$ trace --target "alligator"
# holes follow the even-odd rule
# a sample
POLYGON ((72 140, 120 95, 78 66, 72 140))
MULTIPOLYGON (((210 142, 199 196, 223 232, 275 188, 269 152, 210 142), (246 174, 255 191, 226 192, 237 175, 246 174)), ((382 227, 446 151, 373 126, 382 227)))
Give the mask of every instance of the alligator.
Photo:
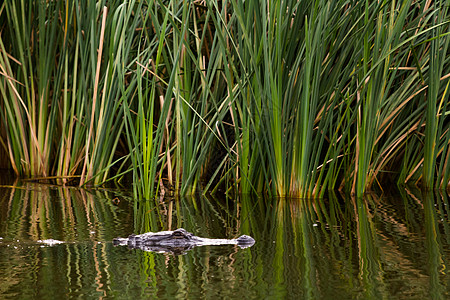
POLYGON ((187 251, 192 249, 197 246, 214 245, 236 245, 242 248, 252 247, 255 242, 253 238, 247 235, 242 235, 236 239, 215 239, 198 237, 182 228, 180 228, 173 231, 149 232, 137 235, 133 234, 126 238, 117 238, 113 239, 113 243, 115 246, 122 245, 126 245, 131 249, 137 249, 154 252, 163 252, 177 254, 183 254, 187 251))

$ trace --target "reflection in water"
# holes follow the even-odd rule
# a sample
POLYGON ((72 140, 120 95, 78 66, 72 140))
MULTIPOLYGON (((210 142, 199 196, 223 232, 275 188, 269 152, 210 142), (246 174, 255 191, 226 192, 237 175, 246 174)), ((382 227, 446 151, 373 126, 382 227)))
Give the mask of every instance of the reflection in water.
POLYGON ((371 299, 448 298, 450 249, 449 204, 447 195, 422 194, 408 191, 401 197, 381 197, 371 194, 362 199, 339 199, 333 195, 326 199, 309 200, 301 199, 252 199, 245 197, 232 201, 208 197, 169 199, 162 203, 147 201, 136 202, 120 191, 70 189, 45 185, 24 184, 0 189, 0 298, 65 298, 69 297, 92 298, 246 298, 371 299), (111 242, 114 237, 151 231, 171 230, 182 227, 199 236, 231 239, 245 233, 255 238, 256 243, 252 248, 242 249, 235 245, 197 247, 180 256, 167 253, 153 253, 125 247, 114 247, 111 242), (64 241, 60 244, 36 242, 49 239, 64 241))
POLYGON ((441 235, 439 234, 438 223, 438 216, 436 208, 441 201, 437 202, 431 193, 423 193, 422 197, 424 204, 426 239, 425 245, 428 255, 428 273, 430 276, 430 293, 434 299, 439 299, 439 296, 449 288, 441 284, 440 275, 448 272, 442 256, 443 252, 441 246, 441 235))
POLYGON ((448 207, 446 198, 434 196, 434 208, 430 207, 433 214, 441 214, 432 221, 424 206, 426 199, 421 197, 419 202, 411 196, 403 198, 380 198, 375 195, 368 195, 363 199, 349 199, 343 202, 332 195, 327 200, 294 200, 280 199, 267 206, 266 218, 257 217, 251 220, 257 241, 257 256, 272 258, 272 268, 267 268, 267 263, 261 263, 261 269, 266 272, 260 276, 272 284, 258 287, 262 295, 268 294, 275 297, 292 296, 315 299, 328 298, 361 298, 365 299, 402 298, 444 298, 449 296, 449 277, 447 269, 449 256, 448 223, 448 207), (431 231, 438 237, 432 239, 434 249, 446 249, 436 253, 428 245, 431 231), (436 210, 437 202, 441 203, 441 208, 436 210), (267 215, 273 216, 268 220, 267 215))
POLYGON ((122 225, 119 220, 131 220, 132 214, 122 210, 111 202, 111 193, 107 191, 95 191, 89 192, 85 190, 56 187, 28 183, 23 185, 17 185, 1 189, 0 208, 0 278, 1 284, 0 298, 35 297, 57 297, 69 292, 74 295, 82 295, 86 286, 96 286, 94 294, 102 295, 106 293, 104 289, 109 269, 105 250, 107 246, 97 242, 111 240, 115 229, 120 225, 126 228, 130 228, 128 224, 122 225))
POLYGON ((358 276, 360 280, 360 287, 364 294, 364 298, 371 299, 382 299, 382 291, 385 287, 383 283, 383 279, 381 269, 380 262, 378 237, 374 228, 373 217, 370 213, 368 205, 373 203, 373 195, 368 195, 365 199, 360 198, 352 199, 355 211, 356 231, 356 236, 358 243, 358 250, 359 272, 358 276))

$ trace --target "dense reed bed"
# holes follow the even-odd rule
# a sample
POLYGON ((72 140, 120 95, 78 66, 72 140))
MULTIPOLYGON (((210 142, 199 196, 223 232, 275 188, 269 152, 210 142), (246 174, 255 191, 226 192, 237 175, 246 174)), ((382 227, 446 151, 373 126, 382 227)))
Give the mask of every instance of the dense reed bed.
POLYGON ((148 199, 159 194, 161 188, 173 187, 176 194, 190 194, 197 190, 216 191, 219 186, 236 193, 264 193, 281 196, 320 197, 327 189, 338 189, 360 195, 369 190, 394 183, 418 185, 427 189, 448 187, 450 180, 450 109, 448 104, 450 79, 449 22, 449 1, 157 1, 5 1, 0 6, 0 70, 1 146, 17 176, 56 178, 60 183, 101 184, 109 180, 118 180, 126 173, 132 174, 137 197, 148 199))

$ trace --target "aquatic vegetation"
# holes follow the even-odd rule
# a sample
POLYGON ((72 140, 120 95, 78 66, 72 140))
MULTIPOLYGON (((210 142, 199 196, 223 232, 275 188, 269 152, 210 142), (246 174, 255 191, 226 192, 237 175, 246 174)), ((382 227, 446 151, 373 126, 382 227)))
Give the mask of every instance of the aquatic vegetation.
POLYGON ((5 1, 0 6, 0 66, 1 156, 18 176, 56 178, 61 184, 98 185, 132 173, 136 197, 148 199, 171 189, 177 194, 191 194, 198 190, 215 192, 220 186, 233 193, 265 193, 270 195, 312 197, 322 196, 328 189, 338 189, 358 195, 388 183, 420 185, 425 188, 448 188, 450 180, 449 81, 450 77, 449 32, 450 18, 448 1, 276 1, 109 1, 5 1))

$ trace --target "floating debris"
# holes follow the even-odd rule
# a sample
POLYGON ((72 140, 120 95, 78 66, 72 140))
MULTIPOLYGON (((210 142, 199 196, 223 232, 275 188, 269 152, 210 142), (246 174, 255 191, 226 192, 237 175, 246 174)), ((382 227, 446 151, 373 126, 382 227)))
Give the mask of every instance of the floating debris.
POLYGON ((51 239, 48 239, 44 240, 39 240, 36 242, 41 243, 51 246, 64 243, 65 242, 57 240, 51 239))

